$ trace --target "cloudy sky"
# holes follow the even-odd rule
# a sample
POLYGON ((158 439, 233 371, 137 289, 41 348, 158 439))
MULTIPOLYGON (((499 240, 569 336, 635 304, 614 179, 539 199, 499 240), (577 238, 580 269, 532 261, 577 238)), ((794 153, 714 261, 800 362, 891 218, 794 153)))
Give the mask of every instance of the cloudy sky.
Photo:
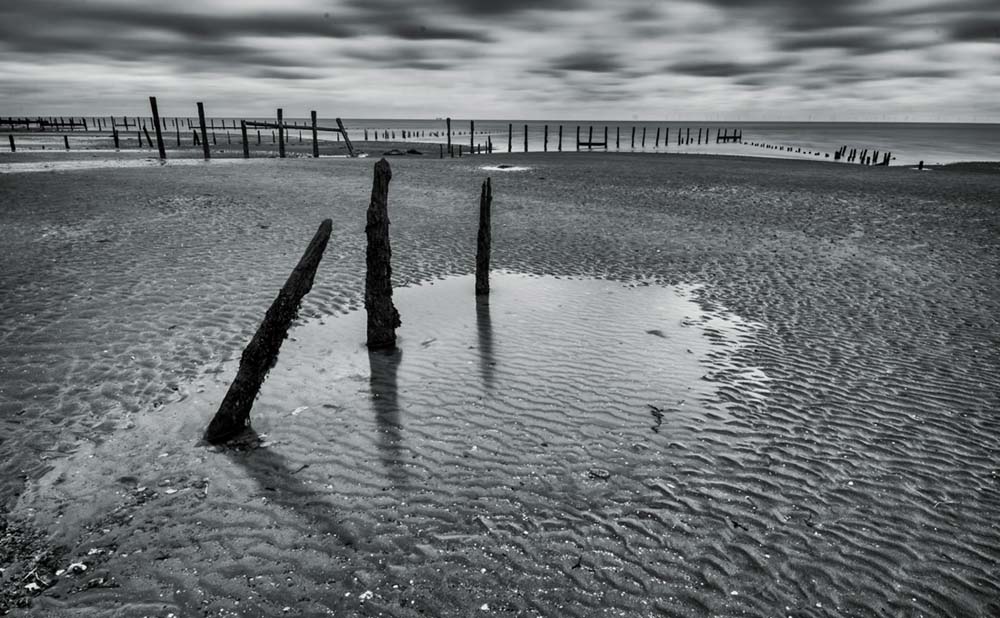
POLYGON ((194 115, 194 101, 204 100, 211 115, 270 115, 278 105, 299 117, 312 108, 327 116, 571 119, 1000 121, 1000 0, 197 0, 0 0, 0 115, 147 113, 147 96, 156 94, 164 115, 194 115))

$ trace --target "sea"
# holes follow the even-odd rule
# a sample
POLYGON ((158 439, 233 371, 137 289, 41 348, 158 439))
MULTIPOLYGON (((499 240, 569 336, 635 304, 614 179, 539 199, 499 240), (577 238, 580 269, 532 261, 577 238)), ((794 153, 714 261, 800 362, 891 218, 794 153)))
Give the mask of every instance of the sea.
MULTIPOLYGON (((717 122, 569 120, 454 119, 450 122, 453 146, 461 145, 466 153, 470 147, 485 149, 492 142, 494 153, 551 151, 576 152, 577 131, 581 141, 602 144, 581 150, 727 155, 801 159, 820 159, 835 162, 834 152, 842 148, 879 153, 879 161, 889 152, 891 165, 915 165, 922 161, 928 165, 975 161, 1000 161, 1000 124, 989 123, 786 122, 717 122), (726 142, 715 139, 720 134, 741 134, 742 140, 726 142)), ((356 142, 365 138, 392 141, 404 141, 435 144, 448 142, 447 119, 407 119, 343 118, 349 137, 356 142)), ((231 139, 238 139, 240 117, 217 117, 208 119, 209 124, 232 132, 231 139)), ((19 149, 34 150, 48 141, 45 135, 34 132, 30 135, 17 135, 19 149)), ((197 126, 197 119, 167 117, 163 119, 168 135, 175 132, 174 121, 184 130, 197 126)), ((289 129, 289 139, 298 140, 298 131, 306 132, 311 120, 304 117, 286 117, 284 122, 302 127, 289 129)), ((319 118, 318 126, 336 127, 335 118, 319 118)), ((320 132, 319 139, 337 141, 337 133, 320 132)), ((129 116, 128 123, 151 123, 151 119, 129 116)), ((242 118, 262 122, 275 122, 274 118, 242 118)), ((99 119, 105 129, 110 124, 107 116, 99 119)), ((97 118, 88 118, 89 128, 98 123, 97 118)))

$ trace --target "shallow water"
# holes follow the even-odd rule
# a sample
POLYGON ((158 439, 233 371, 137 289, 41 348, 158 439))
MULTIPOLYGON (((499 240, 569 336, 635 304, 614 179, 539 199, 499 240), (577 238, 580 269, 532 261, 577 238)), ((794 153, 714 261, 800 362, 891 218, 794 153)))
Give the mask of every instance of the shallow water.
MULTIPOLYGON (((691 298, 691 288, 494 273, 490 298, 475 298, 472 275, 397 290, 396 303, 404 319, 395 353, 369 353, 364 346, 365 312, 307 322, 292 331, 252 413, 260 447, 225 452, 194 445, 235 368, 232 364, 191 398, 137 420, 137 425, 58 464, 22 502, 18 512, 33 512, 41 528, 64 530, 79 559, 123 588, 71 594, 66 601, 76 607, 122 604, 126 611, 239 611, 244 615, 277 615, 286 604, 301 612, 362 611, 392 615, 466 613, 487 605, 499 611, 538 611, 549 616, 567 602, 583 608, 642 608, 654 600, 642 592, 656 572, 683 579, 685 569, 662 562, 673 552, 655 553, 667 523, 649 502, 676 494, 676 469, 710 426, 724 432, 729 421, 709 374, 732 368, 732 356, 758 328, 720 311, 708 316, 691 298)), ((70 591, 79 578, 67 575, 55 587, 70 591)), ((38 607, 59 608, 63 603, 45 599, 38 607)), ((758 369, 756 385, 766 389, 766 379, 758 369)))
POLYGON ((169 166, 230 165, 234 164, 247 165, 253 161, 260 162, 264 159, 220 158, 206 160, 195 158, 171 158, 163 161, 157 158, 123 158, 109 159, 93 158, 61 161, 57 160, 51 160, 32 162, 22 162, 0 163, 0 174, 7 174, 92 170, 99 169, 118 169, 169 166))

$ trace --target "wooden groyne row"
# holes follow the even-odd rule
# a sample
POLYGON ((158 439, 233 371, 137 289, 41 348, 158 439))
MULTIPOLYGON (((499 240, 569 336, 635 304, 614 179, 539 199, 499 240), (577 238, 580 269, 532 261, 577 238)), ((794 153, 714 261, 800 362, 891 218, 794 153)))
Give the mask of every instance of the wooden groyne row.
POLYGON ((831 158, 835 161, 855 162, 867 166, 889 166, 892 159, 891 151, 880 151, 876 149, 867 149, 859 150, 852 147, 848 153, 848 146, 844 145, 832 153, 805 149, 786 145, 769 144, 762 142, 747 142, 746 145, 777 151, 818 157, 831 158))

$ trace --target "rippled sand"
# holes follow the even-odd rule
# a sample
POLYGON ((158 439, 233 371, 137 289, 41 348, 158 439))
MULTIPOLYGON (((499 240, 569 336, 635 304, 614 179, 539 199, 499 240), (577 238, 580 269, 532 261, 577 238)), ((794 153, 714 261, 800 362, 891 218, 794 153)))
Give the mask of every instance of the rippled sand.
MULTIPOLYGON (((480 166, 496 159, 395 160, 390 199, 395 268, 400 289, 401 354, 369 357, 360 344, 364 212, 372 161, 273 161, 269 164, 77 171, 2 176, 0 360, 4 497, 10 527, 39 533, 31 549, 49 550, 35 573, 54 585, 33 599, 32 615, 57 615, 85 607, 107 615, 294 614, 381 615, 989 615, 1000 610, 997 452, 1000 400, 997 178, 989 175, 844 168, 819 164, 675 157, 526 155, 501 159, 531 169, 495 177, 494 264, 505 270, 487 309, 465 292, 473 262, 480 166), (333 216, 335 230, 312 292, 253 413, 260 439, 237 451, 209 450, 194 443, 235 371, 235 360, 320 218, 333 216), (87 571, 53 575, 76 561, 87 571)), ((38 555, 25 551, 1 575, 6 589, 22 586, 38 555)))

